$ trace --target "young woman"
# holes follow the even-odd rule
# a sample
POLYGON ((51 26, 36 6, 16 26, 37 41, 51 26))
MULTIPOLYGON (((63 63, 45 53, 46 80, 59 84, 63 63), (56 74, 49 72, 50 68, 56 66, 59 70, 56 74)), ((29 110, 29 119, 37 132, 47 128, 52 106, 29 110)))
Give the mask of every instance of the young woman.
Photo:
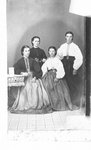
POLYGON ((30 47, 26 45, 21 48, 21 52, 22 58, 17 61, 14 65, 14 68, 15 74, 25 74, 30 75, 28 74, 33 73, 33 75, 37 78, 41 78, 42 72, 40 67, 38 63, 34 60, 32 59, 34 58, 30 58, 29 60, 30 51, 30 47))
POLYGON ((42 66, 42 70, 43 74, 42 82, 47 93, 51 104, 51 108, 54 110, 66 110, 68 109, 73 110, 73 107, 71 101, 68 87, 64 78, 65 74, 65 73, 62 62, 56 57, 56 48, 54 46, 50 46, 52 47, 49 47, 48 51, 49 55, 49 57, 46 61, 42 66))
POLYGON ((27 46, 23 46, 21 50, 22 58, 14 65, 15 73, 18 74, 22 74, 27 76, 27 79, 25 81, 25 86, 18 89, 18 93, 14 103, 10 110, 13 113, 44 113, 48 112, 49 100, 46 92, 43 86, 42 81, 38 78, 40 78, 40 72, 41 72, 39 64, 33 59, 32 58, 28 59, 30 52, 30 48, 27 46))
POLYGON ((41 67, 44 62, 45 62, 47 57, 46 56, 45 51, 39 47, 40 41, 40 37, 36 36, 34 36, 34 38, 33 36, 31 40, 32 46, 32 48, 30 50, 30 57, 34 59, 39 63, 40 67, 41 67))
POLYGON ((62 44, 58 50, 57 49, 57 54, 61 60, 64 66, 65 72, 65 78, 68 85, 70 91, 70 95, 72 100, 72 104, 73 103, 76 105, 80 106, 80 100, 82 96, 83 91, 84 92, 82 87, 85 85, 83 85, 84 83, 84 77, 82 75, 82 70, 83 58, 82 53, 79 47, 73 42, 74 36, 73 32, 69 31, 65 33, 65 38, 66 42, 62 44))

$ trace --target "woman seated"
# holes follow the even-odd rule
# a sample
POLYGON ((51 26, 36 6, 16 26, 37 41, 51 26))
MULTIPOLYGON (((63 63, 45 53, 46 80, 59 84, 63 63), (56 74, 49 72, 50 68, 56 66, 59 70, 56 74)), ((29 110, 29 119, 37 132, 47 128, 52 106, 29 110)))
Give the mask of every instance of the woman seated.
POLYGON ((42 74, 41 69, 39 65, 34 59, 30 58, 29 59, 30 49, 28 46, 23 46, 21 50, 22 57, 14 66, 15 74, 22 74, 28 77, 27 78, 25 81, 25 86, 23 87, 19 87, 18 89, 18 93, 16 98, 15 101, 10 109, 11 112, 14 113, 44 113, 48 112, 50 103, 48 97, 48 96, 43 86, 42 81, 38 78, 40 78, 42 74))
POLYGON ((50 46, 48 50, 49 56, 49 57, 46 61, 42 66, 42 70, 43 74, 42 81, 44 87, 47 93, 51 104, 51 108, 54 110, 65 110, 69 109, 72 110, 77 107, 73 107, 72 103, 71 102, 69 91, 67 84, 64 78, 65 74, 65 73, 62 62, 57 58, 56 53, 56 48, 52 46, 51 47, 50 46))
POLYGON ((14 64, 14 68, 15 74, 19 74, 30 75, 28 74, 33 73, 33 77, 34 76, 37 78, 41 78, 42 74, 42 73, 41 69, 39 65, 33 58, 29 58, 30 52, 30 47, 26 45, 21 48, 21 52, 22 58, 17 61, 18 62, 14 64))

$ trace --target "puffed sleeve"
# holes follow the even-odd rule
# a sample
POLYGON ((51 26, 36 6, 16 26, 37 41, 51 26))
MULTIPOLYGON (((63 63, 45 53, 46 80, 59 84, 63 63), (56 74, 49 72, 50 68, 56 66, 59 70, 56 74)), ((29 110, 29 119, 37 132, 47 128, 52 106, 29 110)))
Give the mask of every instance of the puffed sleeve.
POLYGON ((83 57, 81 51, 78 46, 76 46, 75 53, 75 58, 73 66, 74 69, 77 70, 79 69, 83 62, 83 57))
POLYGON ((55 64, 56 66, 55 67, 57 71, 56 74, 56 78, 58 78, 59 79, 64 77, 65 75, 65 73, 64 68, 62 63, 58 58, 56 62, 55 60, 56 63, 55 64))
POLYGON ((48 71, 47 67, 48 69, 47 65, 47 61, 42 65, 41 69, 43 74, 41 75, 44 76, 47 72, 48 71))
POLYGON ((60 60, 63 59, 63 50, 62 46, 60 46, 57 51, 57 56, 60 60))

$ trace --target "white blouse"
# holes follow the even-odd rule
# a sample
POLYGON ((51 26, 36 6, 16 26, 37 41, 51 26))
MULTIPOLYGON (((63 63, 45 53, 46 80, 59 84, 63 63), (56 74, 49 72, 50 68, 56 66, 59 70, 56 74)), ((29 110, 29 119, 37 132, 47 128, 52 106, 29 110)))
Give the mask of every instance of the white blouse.
POLYGON ((63 57, 68 55, 71 56, 75 57, 74 64, 73 63, 73 68, 77 70, 79 69, 83 62, 83 57, 80 49, 76 44, 72 42, 73 43, 69 44, 69 48, 67 43, 62 44, 58 50, 57 51, 57 55, 62 58, 63 57))
POLYGON ((43 63, 41 70, 42 68, 43 75, 45 75, 48 70, 52 69, 56 69, 57 70, 56 74, 56 78, 58 78, 59 79, 64 77, 65 73, 62 62, 60 61, 62 60, 60 60, 56 57, 52 58, 48 58, 44 64, 43 63))

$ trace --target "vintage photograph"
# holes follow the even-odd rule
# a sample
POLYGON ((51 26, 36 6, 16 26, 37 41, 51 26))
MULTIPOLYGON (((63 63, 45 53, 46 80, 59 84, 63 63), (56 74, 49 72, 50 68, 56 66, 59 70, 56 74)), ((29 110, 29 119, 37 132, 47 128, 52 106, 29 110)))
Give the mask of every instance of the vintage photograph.
MULTIPOLYGON (((8 118, 7 123, 8 133, 15 132, 20 133, 16 135, 16 139, 21 139, 22 135, 32 133, 36 134, 36 132, 45 131, 47 132, 52 131, 59 132, 54 136, 59 136, 61 141, 67 141, 91 140, 90 136, 87 132, 87 139, 82 135, 85 133, 79 134, 74 140, 72 134, 75 134, 75 131, 85 131, 89 129, 91 133, 90 103, 90 64, 90 42, 91 28, 90 30, 91 22, 91 18, 80 14, 72 13, 71 0, 7 0, 6 4, 7 12, 6 16, 7 20, 7 110, 8 118), (62 132, 61 136, 60 138, 60 132, 62 132), (72 132, 67 132, 70 130, 72 132), (65 136, 63 133, 64 130, 65 136), (89 89, 88 91, 85 89, 89 89)), ((30 136, 26 136, 28 140, 31 139, 30 136)))

